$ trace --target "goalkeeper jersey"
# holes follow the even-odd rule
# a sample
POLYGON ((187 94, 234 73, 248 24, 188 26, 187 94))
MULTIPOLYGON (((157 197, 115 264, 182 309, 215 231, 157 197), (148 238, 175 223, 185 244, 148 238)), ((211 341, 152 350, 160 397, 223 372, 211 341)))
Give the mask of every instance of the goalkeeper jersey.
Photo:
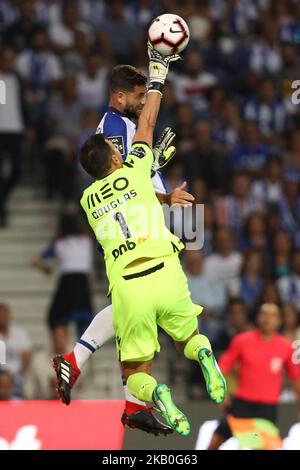
MULTIPOLYGON (((113 143, 121 153, 123 160, 127 157, 132 144, 132 140, 136 131, 136 124, 128 118, 125 114, 110 106, 100 122, 96 131, 96 133, 103 133, 107 139, 113 143)), ((156 192, 164 194, 167 192, 162 175, 158 170, 152 178, 152 183, 156 192)))
POLYGON ((87 216, 88 221, 95 234, 97 240, 103 249, 107 275, 109 280, 109 292, 114 286, 125 267, 132 262, 140 258, 154 258, 169 255, 181 251, 184 247, 182 242, 166 228, 162 208, 156 196, 151 180, 151 168, 153 161, 153 152, 147 144, 140 142, 136 142, 132 146, 122 168, 115 171, 90 185, 84 192, 80 202, 87 216))

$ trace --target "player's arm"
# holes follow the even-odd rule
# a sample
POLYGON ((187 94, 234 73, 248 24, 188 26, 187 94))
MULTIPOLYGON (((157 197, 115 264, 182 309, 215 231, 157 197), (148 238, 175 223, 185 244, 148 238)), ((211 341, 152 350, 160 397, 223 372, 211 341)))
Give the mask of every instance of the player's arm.
POLYGON ((195 199, 193 195, 184 190, 184 189, 187 185, 187 181, 184 181, 181 185, 176 188, 171 192, 165 194, 156 192, 156 195, 161 204, 166 204, 170 206, 176 205, 180 206, 185 207, 191 206, 193 202, 195 199))
POLYGON ((149 67, 149 82, 146 102, 139 118, 137 130, 133 139, 133 143, 138 142, 143 142, 147 144, 152 148, 154 127, 155 127, 158 114, 160 107, 163 88, 168 72, 170 62, 179 59, 178 55, 163 57, 148 43, 149 67))
POLYGON ((138 127, 133 139, 133 144, 136 142, 142 142, 148 144, 150 148, 152 148, 153 140, 153 134, 160 106, 162 94, 156 91, 152 92, 148 91, 146 102, 143 109, 138 122, 138 127))

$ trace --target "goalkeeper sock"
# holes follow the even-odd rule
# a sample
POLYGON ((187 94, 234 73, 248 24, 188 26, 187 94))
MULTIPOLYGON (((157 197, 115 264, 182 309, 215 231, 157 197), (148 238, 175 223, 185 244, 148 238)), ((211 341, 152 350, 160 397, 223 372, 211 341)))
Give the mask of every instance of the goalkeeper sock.
POLYGON ((127 380, 127 384, 128 390, 131 394, 140 400, 145 401, 149 403, 153 403, 152 395, 157 385, 157 381, 153 377, 148 374, 142 372, 138 372, 129 376, 127 380))
POLYGON ((198 362, 198 353, 201 348, 205 348, 211 351, 212 349, 211 345, 209 340, 205 335, 197 334, 190 339, 186 345, 184 349, 184 354, 186 358, 190 360, 194 360, 198 362))
POLYGON ((78 367, 81 369, 85 364, 88 360, 91 355, 102 346, 110 339, 114 338, 114 332, 112 316, 112 307, 113 306, 109 305, 98 313, 94 318, 74 348, 74 353, 78 367))

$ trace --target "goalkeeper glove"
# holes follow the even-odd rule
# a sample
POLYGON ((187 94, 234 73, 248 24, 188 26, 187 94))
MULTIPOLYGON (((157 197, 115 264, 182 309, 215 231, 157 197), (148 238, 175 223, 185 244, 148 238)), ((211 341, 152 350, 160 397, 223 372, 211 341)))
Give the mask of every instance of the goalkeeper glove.
POLYGON ((162 89, 166 79, 168 72, 170 62, 177 61, 181 57, 177 54, 166 56, 162 56, 159 52, 155 50, 149 41, 147 44, 148 49, 149 63, 149 80, 148 91, 157 91, 162 93, 162 89))
POLYGON ((154 173, 161 168, 167 164, 176 153, 176 149, 174 146, 170 146, 175 137, 175 133, 168 126, 163 132, 156 144, 153 148, 154 161, 152 165, 152 173, 154 173))

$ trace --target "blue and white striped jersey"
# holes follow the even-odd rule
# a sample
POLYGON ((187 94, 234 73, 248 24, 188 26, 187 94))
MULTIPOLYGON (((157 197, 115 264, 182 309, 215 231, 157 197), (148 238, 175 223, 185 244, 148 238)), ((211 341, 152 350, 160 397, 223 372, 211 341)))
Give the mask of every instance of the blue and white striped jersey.
MULTIPOLYGON (((126 157, 132 144, 133 137, 136 131, 136 126, 125 114, 120 112, 114 108, 110 107, 104 115, 99 124, 96 133, 103 133, 119 150, 124 160, 126 157)), ((162 177, 159 172, 153 176, 152 181, 155 191, 155 192, 165 194, 166 190, 162 177)))

